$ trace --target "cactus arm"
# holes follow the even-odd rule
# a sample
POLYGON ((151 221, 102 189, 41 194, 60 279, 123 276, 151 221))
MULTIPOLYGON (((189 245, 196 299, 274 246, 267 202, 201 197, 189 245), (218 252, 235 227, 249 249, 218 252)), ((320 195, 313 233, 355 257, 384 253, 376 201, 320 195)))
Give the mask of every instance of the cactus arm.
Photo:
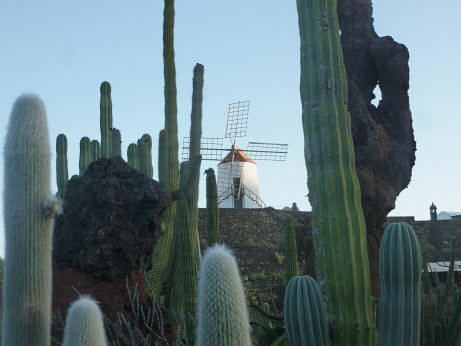
POLYGON ((190 192, 187 198, 187 203, 189 207, 191 225, 191 231, 195 240, 194 243, 194 255, 196 259, 196 263, 199 263, 201 255, 200 250, 200 243, 198 229, 198 207, 199 191, 200 169, 201 156, 200 155, 202 130, 202 110, 204 75, 204 66, 200 64, 196 64, 193 73, 193 82, 192 103, 191 116, 190 139, 189 161, 191 164, 191 176, 195 176, 193 181, 191 181, 190 192))
POLYGON ((133 143, 132 143, 128 146, 127 151, 128 164, 133 168, 139 170, 138 150, 137 144, 133 143))
POLYGON ((101 155, 100 150, 100 145, 99 141, 95 140, 92 140, 91 143, 91 161, 95 161, 99 159, 101 155))
POLYGON ((360 198, 360 188, 355 168, 355 159, 350 124, 350 115, 347 109, 347 83, 340 42, 335 0, 297 0, 297 5, 301 43, 301 79, 300 86, 305 144, 305 157, 308 176, 309 199, 313 213, 313 233, 316 256, 316 267, 321 289, 327 293, 334 338, 341 341, 344 345, 374 345, 375 335, 374 315, 372 307, 365 224, 360 198))
POLYGON ((50 182, 50 149, 45 107, 39 97, 32 95, 23 95, 17 99, 13 106, 9 122, 4 151, 4 173, 5 258, 3 278, 2 345, 23 345, 50 346, 52 269, 51 261, 53 213, 50 202, 51 195, 50 182))
POLYGON ((286 228, 285 247, 285 282, 287 285, 292 277, 299 275, 297 255, 296 233, 295 232, 294 222, 291 217, 286 228))
POLYGON ((168 132, 166 129, 162 129, 159 134, 159 142, 158 167, 159 181, 163 187, 167 187, 168 175, 168 150, 167 152, 168 144, 168 132))
POLYGON ((219 242, 220 235, 219 234, 219 213, 217 193, 217 188, 216 177, 213 169, 210 168, 205 171, 206 175, 206 201, 207 229, 207 246, 210 247, 219 242))
POLYGON ((387 226, 382 239, 380 251, 380 272, 381 284, 379 345, 386 346, 416 346, 420 345, 421 303, 421 295, 420 291, 422 267, 421 252, 417 238, 411 226, 405 223, 394 223, 387 226))
POLYGON ((111 147, 110 151, 111 157, 121 157, 121 143, 122 143, 120 130, 115 128, 111 128, 113 129, 110 129, 110 139, 111 147))
POLYGON ((91 162, 91 142, 89 138, 87 137, 82 137, 80 141, 80 147, 79 168, 79 176, 82 176, 91 162))
POLYGON ((89 297, 82 296, 70 306, 66 319, 64 334, 63 346, 107 346, 107 340, 104 328, 103 315, 97 303, 89 297))
POLYGON ((57 195, 62 199, 64 199, 67 183, 69 179, 68 176, 68 171, 67 148, 67 137, 63 134, 58 134, 56 141, 56 177, 58 189, 57 195))
POLYGON ((107 81, 103 81, 100 87, 100 120, 101 142, 101 157, 110 158, 111 156, 111 134, 110 129, 113 127, 112 122, 112 110, 111 89, 111 85, 107 81))

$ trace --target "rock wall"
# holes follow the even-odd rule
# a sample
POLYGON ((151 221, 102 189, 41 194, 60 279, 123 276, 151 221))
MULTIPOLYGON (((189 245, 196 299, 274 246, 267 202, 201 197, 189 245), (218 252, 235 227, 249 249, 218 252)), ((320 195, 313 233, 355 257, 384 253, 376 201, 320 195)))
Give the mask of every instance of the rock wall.
MULTIPOLYGON (((284 246, 285 226, 289 217, 293 217, 295 221, 299 262, 302 273, 315 276, 315 268, 314 251, 310 228, 311 216, 309 212, 285 210, 278 210, 271 208, 263 209, 220 209, 220 227, 222 242, 228 245, 234 252, 247 288, 253 300, 262 295, 268 300, 273 293, 277 301, 283 296, 284 256, 284 246)), ((420 241, 423 250, 427 251, 430 261, 448 260, 449 256, 450 240, 452 235, 457 234, 461 236, 461 220, 425 221, 415 221, 413 217, 389 217, 386 222, 406 222, 412 225, 420 241)), ((199 209, 199 230, 202 242, 202 250, 204 250, 206 235, 206 209, 199 209)), ((461 260, 461 249, 457 249, 457 257, 461 260)))

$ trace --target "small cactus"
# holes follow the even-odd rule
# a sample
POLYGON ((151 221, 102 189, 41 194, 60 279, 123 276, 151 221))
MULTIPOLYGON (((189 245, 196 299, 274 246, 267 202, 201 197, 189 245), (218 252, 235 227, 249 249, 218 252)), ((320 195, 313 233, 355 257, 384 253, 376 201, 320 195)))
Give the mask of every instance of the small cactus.
POLYGON ((64 199, 67 184, 68 180, 68 171, 67 148, 67 137, 63 134, 59 134, 56 139, 56 177, 58 189, 57 195, 62 199, 64 199))
POLYGON ((132 168, 139 170, 139 163, 138 159, 137 146, 135 143, 131 143, 128 147, 127 149, 127 153, 128 163, 132 168))
POLYGON ((233 346, 242 346, 251 345, 250 328, 247 308, 245 299, 244 290, 240 277, 239 270, 235 258, 230 251, 225 246, 218 245, 207 249, 201 263, 199 276, 198 303, 198 322, 197 345, 201 346, 208 345, 233 346))
POLYGON ((285 293, 284 312, 285 329, 288 339, 289 346, 306 346, 310 345, 321 346, 325 346, 330 345, 328 334, 328 322, 327 315, 320 291, 315 280, 308 276, 295 276, 288 283, 285 293))
POLYGON ((416 346, 420 344, 421 303, 421 295, 420 291, 421 283, 422 266, 420 246, 414 231, 407 223, 394 223, 387 226, 382 239, 380 251, 380 267, 381 289, 379 329, 379 346, 416 346))
POLYGON ((101 142, 101 157, 110 158, 111 156, 111 136, 110 129, 113 127, 112 122, 112 109, 111 90, 111 86, 108 81, 101 82, 100 91, 100 120, 101 142))
POLYGON ((99 159, 101 155, 100 152, 100 146, 99 141, 95 140, 92 140, 91 143, 91 161, 95 161, 99 159))
POLYGON ((122 143, 120 130, 116 128, 112 128, 110 131, 111 137, 111 157, 121 157, 121 143, 122 143))
POLYGON ((207 229, 207 246, 210 247, 219 242, 219 211, 217 193, 217 188, 216 177, 213 169, 211 167, 205 171, 206 175, 206 201, 207 229))
POLYGON ((285 283, 287 284, 291 278, 298 275, 298 267, 297 250, 296 235, 295 230, 294 223, 293 219, 289 218, 288 224, 286 228, 285 245, 285 283))
POLYGON ((91 297, 82 296, 77 301, 73 302, 68 311, 65 327, 64 334, 63 346, 107 346, 107 341, 104 328, 103 315, 97 303, 91 297))
POLYGON ((89 138, 87 137, 82 137, 80 143, 80 148, 79 169, 79 176, 82 176, 85 172, 87 168, 92 161, 91 152, 91 142, 89 138))
POLYGON ((152 140, 150 134, 145 134, 138 140, 137 144, 138 162, 140 172, 152 178, 153 176, 152 153, 152 140))

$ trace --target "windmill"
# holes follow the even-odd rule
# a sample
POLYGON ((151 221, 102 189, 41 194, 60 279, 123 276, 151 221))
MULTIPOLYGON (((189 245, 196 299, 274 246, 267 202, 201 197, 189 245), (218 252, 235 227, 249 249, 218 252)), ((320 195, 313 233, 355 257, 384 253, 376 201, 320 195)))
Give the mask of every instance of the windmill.
MULTIPOLYGON (((250 101, 240 101, 229 104, 225 133, 224 137, 201 137, 201 150, 202 160, 219 161, 217 185, 218 189, 218 202, 220 208, 261 208, 266 206, 259 194, 259 187, 256 160, 263 161, 285 161, 288 150, 288 144, 259 142, 249 142, 245 149, 240 148, 236 143, 237 138, 246 137, 250 106, 250 101), (224 138, 227 138, 230 143, 230 148, 224 146, 224 138)), ((183 137, 182 154, 182 160, 188 160, 190 137, 183 137)))

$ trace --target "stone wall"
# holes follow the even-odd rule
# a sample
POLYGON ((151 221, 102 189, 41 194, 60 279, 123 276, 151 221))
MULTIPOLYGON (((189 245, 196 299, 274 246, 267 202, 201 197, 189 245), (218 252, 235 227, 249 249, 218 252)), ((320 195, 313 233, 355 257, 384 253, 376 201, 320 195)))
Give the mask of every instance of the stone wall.
MULTIPOLYGON (((315 267, 313 246, 310 228, 311 220, 311 212, 284 210, 278 210, 271 208, 263 209, 220 209, 220 229, 222 242, 234 251, 247 289, 253 297, 263 296, 267 298, 272 292, 279 300, 283 294, 284 258, 284 248, 285 226, 289 217, 293 217, 295 221, 298 251, 298 257, 302 273, 314 275, 315 267)), ((449 260, 450 237, 455 234, 461 234, 461 220, 421 221, 415 221, 414 217, 407 216, 405 217, 389 217, 387 222, 406 222, 412 225, 417 235, 423 249, 428 255, 429 261, 449 260)), ((199 209, 199 229, 203 250, 205 246, 206 232, 206 209, 199 209)), ((457 250, 457 259, 461 259, 461 249, 457 250)))

